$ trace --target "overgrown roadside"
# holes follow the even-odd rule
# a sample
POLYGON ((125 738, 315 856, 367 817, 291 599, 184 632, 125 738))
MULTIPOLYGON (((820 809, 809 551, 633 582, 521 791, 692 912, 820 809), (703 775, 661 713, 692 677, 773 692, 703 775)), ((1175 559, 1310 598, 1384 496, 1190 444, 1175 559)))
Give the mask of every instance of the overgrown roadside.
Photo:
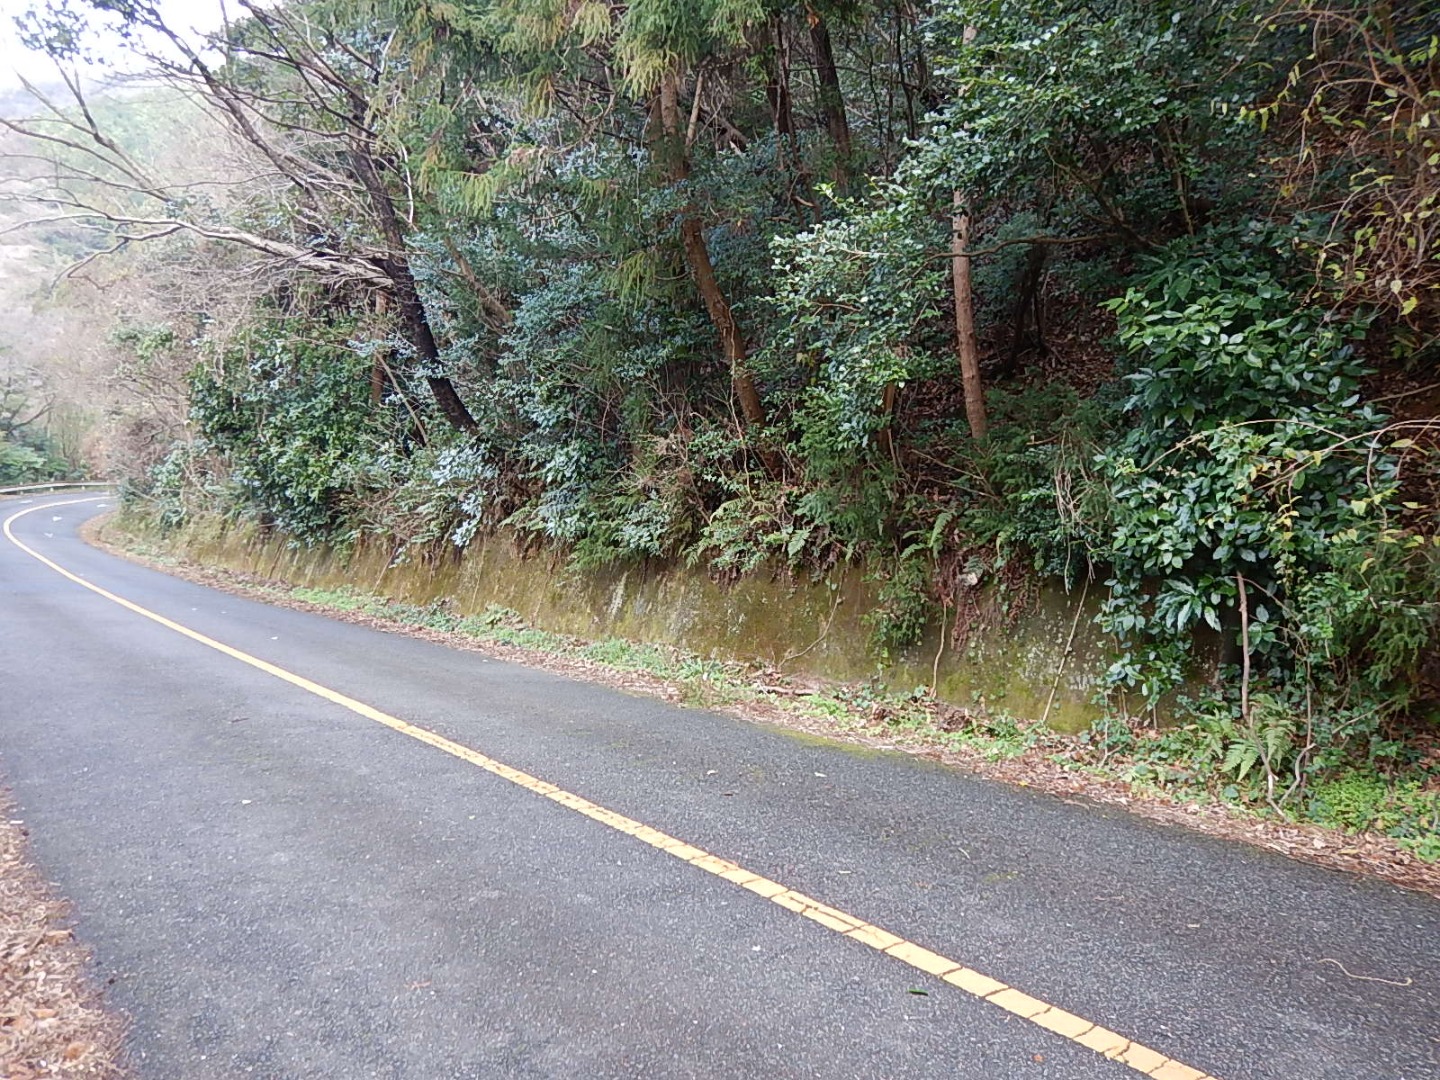
POLYGON ((419 608, 356 590, 317 590, 178 559, 108 526, 106 518, 89 522, 82 531, 88 541, 113 554, 212 588, 395 633, 400 633, 687 706, 707 708, 797 731, 875 748, 902 751, 1060 797, 1119 807, 1148 818, 1247 843, 1325 867, 1364 874, 1440 897, 1440 863, 1418 858, 1412 843, 1371 832, 1353 833, 1236 806, 1207 796, 1203 790, 1157 784, 1137 758, 1096 748, 1091 735, 1065 736, 1031 722, 960 709, 921 694, 899 697, 862 685, 828 685, 795 679, 770 669, 703 658, 668 647, 613 639, 591 642, 528 627, 515 612, 493 607, 482 616, 459 616, 442 603, 419 608))
POLYGON ((38 1080, 50 1077, 120 1078, 124 1074, 118 1063, 122 1026, 118 1019, 105 1011, 97 993, 87 980, 87 952, 75 939, 67 923, 67 906, 26 858, 25 831, 12 803, 0 794, 0 938, 0 1080, 38 1080))

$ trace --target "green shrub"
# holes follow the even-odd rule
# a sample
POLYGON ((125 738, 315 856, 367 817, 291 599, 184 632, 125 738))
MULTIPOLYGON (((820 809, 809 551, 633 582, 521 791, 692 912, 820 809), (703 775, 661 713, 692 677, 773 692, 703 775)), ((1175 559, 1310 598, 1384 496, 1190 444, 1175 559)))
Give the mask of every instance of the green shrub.
POLYGON ((1434 625, 1435 560, 1401 521, 1399 457, 1387 444, 1383 416, 1360 400, 1361 365, 1352 341, 1363 327, 1338 323, 1298 302, 1295 294, 1256 262, 1253 246, 1224 246, 1221 236, 1205 246, 1177 245, 1113 303, 1128 364, 1130 432, 1099 456, 1098 469, 1111 494, 1111 522, 1095 554, 1110 567, 1101 625, 1119 640, 1123 653, 1109 674, 1113 685, 1139 690, 1152 702, 1180 683, 1195 628, 1207 625, 1250 653, 1255 677, 1282 685, 1294 680, 1327 687, 1337 696, 1354 683, 1379 691, 1415 665, 1434 625))

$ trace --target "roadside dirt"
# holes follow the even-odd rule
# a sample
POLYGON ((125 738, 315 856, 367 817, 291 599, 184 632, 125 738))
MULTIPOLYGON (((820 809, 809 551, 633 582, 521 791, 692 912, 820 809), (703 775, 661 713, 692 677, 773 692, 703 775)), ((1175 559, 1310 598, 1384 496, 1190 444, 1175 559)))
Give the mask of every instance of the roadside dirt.
MULTIPOLYGON (((797 701, 818 687, 760 671, 750 699, 736 703, 696 701, 694 687, 641 672, 619 669, 590 660, 480 640, 469 636, 419 627, 397 620, 315 604, 286 595, 290 583, 179 560, 157 560, 123 547, 106 536, 103 518, 90 521, 81 533, 88 542, 116 556, 222 591, 389 632, 418 638, 630 692, 657 697, 678 705, 696 705, 736 716, 870 748, 911 753, 989 778, 1043 792, 1070 802, 1114 807, 1152 820, 1263 848, 1304 862, 1379 879, 1440 898, 1440 863, 1424 863, 1389 836, 1369 834, 1352 835, 1317 825, 1292 823, 1248 814, 1238 808, 1180 800, 1154 790, 1139 790, 1124 781, 1066 765, 1064 759, 1067 736, 1047 736, 1041 745, 1014 757, 994 759, 978 748, 940 745, 924 732, 888 728, 883 717, 827 718, 797 708, 797 701)), ((961 712, 936 703, 937 714, 961 712)), ((937 728, 944 730, 949 716, 937 715, 937 728)))
POLYGON ((88 952, 75 940, 67 921, 67 906, 25 857, 25 829, 10 800, 0 797, 0 932, 0 1080, 39 1080, 52 1077, 119 1078, 125 1075, 117 1063, 122 1033, 121 1020, 106 1012, 87 974, 88 952))

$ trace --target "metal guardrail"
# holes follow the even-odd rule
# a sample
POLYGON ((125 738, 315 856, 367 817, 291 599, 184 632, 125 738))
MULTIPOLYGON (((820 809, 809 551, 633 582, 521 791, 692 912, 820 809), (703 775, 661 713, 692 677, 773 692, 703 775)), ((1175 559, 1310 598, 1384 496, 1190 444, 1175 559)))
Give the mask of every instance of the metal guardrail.
POLYGON ((15 487, 0 488, 0 496, 74 488, 111 488, 116 486, 110 482, 92 481, 94 482, 66 482, 47 484, 28 485, 15 487))

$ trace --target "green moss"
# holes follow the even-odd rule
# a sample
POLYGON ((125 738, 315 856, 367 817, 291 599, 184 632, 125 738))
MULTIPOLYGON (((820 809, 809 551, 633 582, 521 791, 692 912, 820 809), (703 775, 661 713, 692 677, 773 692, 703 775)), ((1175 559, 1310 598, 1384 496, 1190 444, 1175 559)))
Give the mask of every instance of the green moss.
MULTIPOLYGON (((1109 656, 1093 634, 1080 634, 1068 658, 1064 649, 1075 620, 1075 598, 1058 591, 1042 591, 1032 611, 1005 627, 977 628, 963 651, 941 644, 939 626, 929 626, 919 643, 879 663, 872 650, 872 613, 879 608, 878 585, 857 568, 839 568, 822 582, 756 574, 724 587, 703 572, 679 567, 573 570, 547 557, 523 557, 502 537, 476 541, 462 556, 449 547, 412 554, 397 563, 391 545, 366 537, 347 547, 302 546, 253 525, 212 516, 195 518, 159 543, 192 559, 339 595, 358 590, 424 611, 431 624, 444 617, 488 619, 496 609, 513 615, 491 628, 502 643, 550 650, 557 646, 546 634, 588 639, 586 658, 624 668, 649 670, 668 678, 723 680, 703 665, 749 664, 836 682, 869 683, 898 696, 936 681, 935 696, 953 705, 974 705, 1039 718, 1052 696, 1047 720, 1057 731, 1080 732, 1101 714, 1092 697, 1109 656)), ((698 697, 711 701, 719 693, 711 688, 698 697)))

